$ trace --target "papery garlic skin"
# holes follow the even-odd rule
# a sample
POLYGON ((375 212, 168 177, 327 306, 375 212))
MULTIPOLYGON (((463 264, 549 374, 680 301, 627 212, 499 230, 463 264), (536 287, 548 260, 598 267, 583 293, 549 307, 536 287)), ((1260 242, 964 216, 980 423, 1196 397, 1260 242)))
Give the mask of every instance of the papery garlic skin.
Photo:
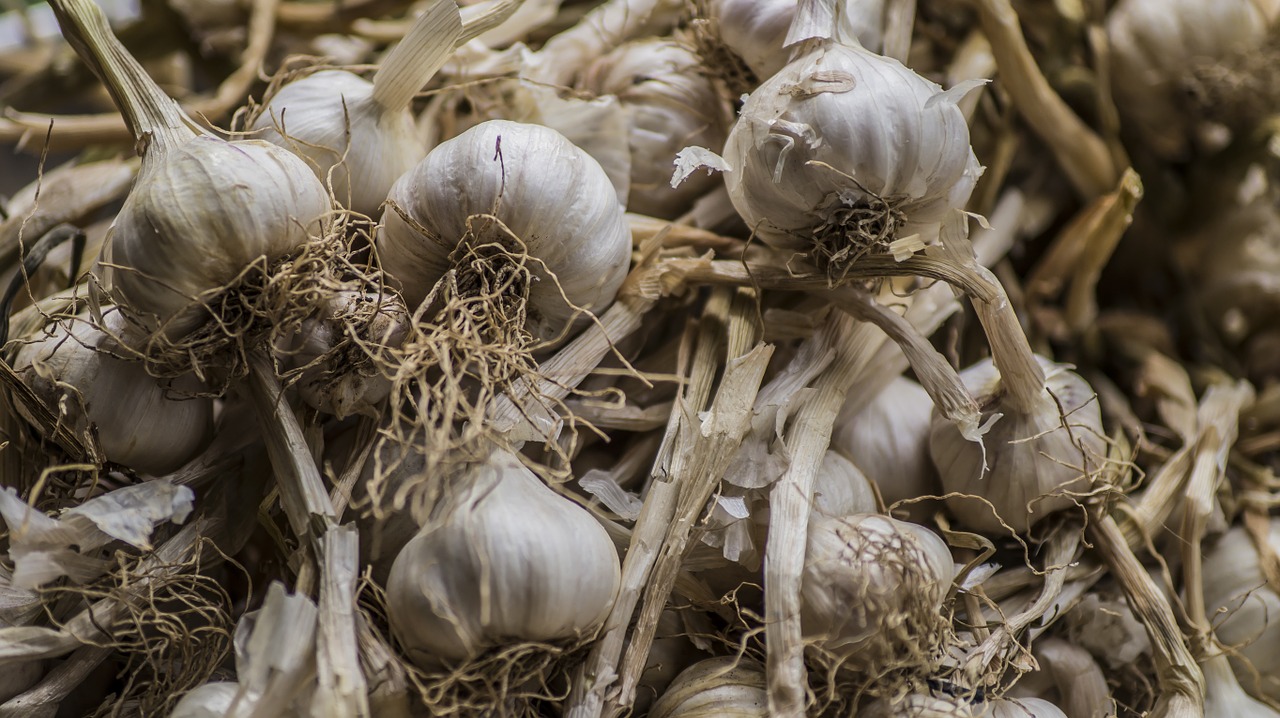
POLYGON ((325 70, 287 84, 271 97, 251 127, 256 137, 287 149, 304 158, 321 181, 331 182, 334 195, 340 203, 359 213, 374 217, 394 182, 427 154, 427 146, 417 133, 412 115, 406 107, 400 112, 383 112, 373 99, 374 84, 348 71, 325 70))
POLYGON ((393 630, 414 662, 425 667, 473 658, 485 650, 508 642, 576 640, 594 633, 609 614, 620 585, 620 562, 608 534, 587 511, 549 489, 511 453, 499 449, 484 463, 475 465, 466 478, 469 488, 436 522, 427 526, 405 546, 393 564, 387 586, 388 613, 393 630))
POLYGON ((390 193, 391 206, 384 211, 377 244, 385 268, 400 282, 408 306, 416 307, 451 266, 450 255, 471 226, 484 235, 476 240, 511 242, 507 234, 481 215, 492 215, 524 243, 536 281, 530 286, 527 329, 538 339, 558 338, 577 313, 570 305, 597 312, 612 302, 628 270, 631 247, 630 231, 612 185, 598 163, 555 131, 545 127, 491 119, 434 148, 422 162, 396 182, 390 193))
MULTIPOLYGON (((65 410, 63 420, 79 436, 93 428, 106 459, 145 474, 163 474, 175 470, 191 459, 211 440, 213 433, 213 400, 194 396, 202 387, 192 375, 175 380, 168 389, 147 373, 141 361, 129 361, 117 338, 126 335, 126 324, 118 310, 108 310, 104 317, 107 331, 95 327, 86 313, 69 322, 57 322, 18 347, 12 364, 15 371, 51 411, 65 410)), ((35 424, 18 402, 18 412, 35 424)))
POLYGON ((625 44, 596 61, 587 69, 582 84, 583 88, 598 95, 614 95, 619 99, 630 120, 629 141, 631 153, 630 189, 627 210, 656 217, 673 219, 688 209, 696 199, 711 189, 721 180, 706 173, 697 173, 674 189, 669 185, 676 156, 684 147, 692 145, 718 150, 723 146, 727 132, 717 91, 702 69, 702 60, 689 48, 672 39, 649 39, 625 44))
POLYGON ((930 230, 952 210, 964 207, 981 171, 970 146, 967 123, 956 103, 964 93, 947 92, 891 58, 824 40, 750 93, 725 145, 724 158, 732 168, 724 177, 733 205, 761 239, 776 248, 808 252, 819 242, 831 245, 831 255, 848 243, 855 259, 863 253, 883 253, 893 238, 930 230), (850 232, 859 218, 847 216, 857 210, 872 212, 888 236, 872 243, 850 232))
MULTIPOLYGON (((1215 637, 1232 651, 1232 665, 1242 687, 1251 694, 1280 701, 1280 622, 1280 598, 1268 585, 1260 565, 1260 557, 1245 528, 1235 527, 1226 532, 1206 552, 1203 559, 1203 584, 1205 607, 1213 621, 1215 637)), ((1280 521, 1271 520, 1269 541, 1274 550, 1280 550, 1280 521)))
MULTIPOLYGON (((831 437, 831 447, 849 457, 876 485, 885 503, 891 506, 896 502, 940 493, 936 472, 928 454, 929 438, 932 427, 933 402, 926 391, 917 383, 900 375, 885 387, 863 408, 855 412, 843 410, 836 420, 831 437)), ((912 504, 905 509, 910 512, 921 504, 912 504)))
POLYGON ((1036 356, 1046 375, 1046 389, 1035 410, 1025 414, 1002 404, 1004 395, 999 372, 989 358, 960 372, 961 379, 982 408, 985 423, 995 414, 1001 414, 984 436, 984 446, 965 439, 951 421, 935 413, 929 448, 944 491, 967 495, 947 498, 947 506, 967 528, 991 534, 1006 534, 1010 528, 1021 534, 1052 513, 1078 505, 1070 494, 1090 491, 1092 474, 1098 471, 1108 452, 1100 409, 1092 388, 1068 367, 1036 356))
POLYGON ((765 718, 769 715, 764 670, 750 661, 733 657, 718 657, 701 661, 682 672, 657 702, 649 714, 650 718, 765 718))
POLYGON ((801 618, 805 639, 814 641, 816 648, 837 658, 851 669, 877 671, 892 667, 926 665, 936 657, 947 623, 939 611, 956 572, 946 542, 924 527, 872 513, 833 518, 813 514, 810 521, 801 592, 801 618))

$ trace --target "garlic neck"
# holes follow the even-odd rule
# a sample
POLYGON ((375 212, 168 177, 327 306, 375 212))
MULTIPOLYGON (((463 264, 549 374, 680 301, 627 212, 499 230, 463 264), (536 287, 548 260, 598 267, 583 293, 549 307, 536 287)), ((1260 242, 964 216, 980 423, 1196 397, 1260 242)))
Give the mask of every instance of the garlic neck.
POLYGON ((396 114, 408 109, 417 93, 444 64, 452 53, 463 28, 458 6, 453 0, 435 0, 419 15, 404 38, 388 55, 374 77, 373 101, 383 113, 396 114))

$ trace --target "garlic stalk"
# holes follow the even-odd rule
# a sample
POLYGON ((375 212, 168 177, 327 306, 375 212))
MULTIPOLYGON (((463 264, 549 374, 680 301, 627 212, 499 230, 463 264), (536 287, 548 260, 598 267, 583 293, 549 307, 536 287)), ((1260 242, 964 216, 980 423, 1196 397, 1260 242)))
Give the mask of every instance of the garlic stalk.
POLYGON ((683 147, 694 145, 716 149, 723 146, 727 129, 726 112, 714 86, 702 67, 702 60, 690 49, 675 39, 637 40, 621 46, 588 66, 581 84, 583 88, 598 95, 615 95, 630 119, 629 140, 631 154, 630 191, 627 202, 627 210, 656 217, 674 218, 690 208, 695 200, 710 190, 719 180, 702 172, 673 189, 669 182, 676 156, 683 147))
POLYGON ((819 40, 749 96, 725 144, 724 159, 731 169, 724 176, 733 205, 760 239, 777 248, 799 252, 836 274, 866 254, 885 254, 895 240, 917 234, 928 238, 949 212, 965 205, 981 170, 970 147, 967 123, 956 104, 972 86, 964 85, 945 91, 895 60, 828 40, 819 40))
POLYGON ((879 675, 885 669, 928 666, 938 659, 949 623, 940 610, 956 572, 949 549, 943 540, 924 527, 871 513, 834 518, 814 514, 810 520, 801 593, 803 634, 819 650, 853 669, 879 675))
POLYGON ((464 29, 455 0, 433 0, 417 18, 403 40, 386 57, 371 82, 349 71, 324 70, 284 85, 268 98, 250 125, 256 136, 293 152, 306 161, 321 181, 331 185, 337 201, 356 212, 374 217, 394 182, 427 154, 427 146, 419 136, 410 107, 415 95, 447 61, 464 29))
POLYGON ((387 584, 388 613, 392 627, 413 662, 425 667, 471 659, 487 649, 509 643, 581 639, 597 630, 609 613, 620 584, 620 560, 607 533, 589 513, 549 489, 511 453, 498 449, 486 460, 470 467, 462 493, 443 507, 438 517, 404 547, 394 562, 387 584))
POLYGON ((765 718, 769 715, 764 673, 761 667, 747 660, 734 657, 719 657, 701 661, 683 671, 658 701, 649 714, 650 718, 765 718))
POLYGON ((51 4, 66 36, 81 57, 103 81, 137 141, 142 162, 137 181, 117 217, 103 263, 107 282, 121 306, 153 329, 160 328, 171 338, 185 335, 202 321, 202 312, 189 307, 203 293, 220 288, 261 257, 271 261, 304 245, 331 209, 327 192, 305 163, 286 151, 263 141, 226 142, 200 129, 152 80, 112 34, 101 11, 91 0, 52 0, 51 4))
POLYGON ((493 243, 514 254, 527 254, 533 281, 528 288, 527 329, 539 340, 557 339, 582 310, 598 311, 610 303, 626 275, 631 247, 630 234, 614 189, 598 163, 555 131, 544 127, 491 119, 438 146, 393 186, 376 243, 385 267, 400 283, 409 307, 420 304, 440 278, 455 264, 459 252, 493 243))
MULTIPOLYGON (((194 457, 213 437, 213 400, 196 396, 204 388, 194 376, 184 375, 165 387, 147 373, 142 362, 119 344, 129 329, 120 311, 108 309, 103 316, 105 328, 95 327, 87 312, 53 324, 19 340, 11 362, 16 373, 44 404, 80 437, 94 436, 106 459, 145 474, 163 474, 176 469, 194 457)), ((15 402, 18 412, 36 427, 41 425, 21 402, 15 402)))
MULTIPOLYGON (((1214 634, 1220 643, 1232 650, 1234 667, 1244 688, 1255 695, 1280 701, 1280 625, 1275 620, 1280 614, 1280 598, 1268 582, 1260 566, 1260 556, 1244 527, 1234 527, 1226 533, 1207 551, 1203 561, 1203 585, 1205 606, 1214 624, 1214 634)), ((1280 550, 1280 521, 1270 521, 1269 543, 1280 550)), ((1211 671, 1206 663, 1206 679, 1211 671)))

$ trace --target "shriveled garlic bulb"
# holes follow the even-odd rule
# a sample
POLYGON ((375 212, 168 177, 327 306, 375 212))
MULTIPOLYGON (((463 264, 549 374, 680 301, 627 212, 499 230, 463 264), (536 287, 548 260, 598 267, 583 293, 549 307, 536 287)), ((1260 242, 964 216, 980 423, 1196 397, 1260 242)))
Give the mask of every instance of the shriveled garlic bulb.
MULTIPOLYGON (((773 76, 787 64, 793 48, 784 46, 797 12, 799 0, 717 0, 711 4, 712 15, 716 19, 721 39, 727 47, 740 56, 751 70, 762 80, 773 76)), ((844 40, 855 39, 865 48, 873 52, 880 52, 883 39, 883 26, 884 0, 836 0, 838 31, 844 40)))
POLYGON ((950 552, 943 540, 924 527, 871 513, 834 518, 814 514, 810 521, 801 592, 803 633, 821 650, 841 660, 852 669, 876 671, 891 667, 929 665, 941 645, 947 623, 939 610, 956 573, 950 552))
POLYGON ((1101 466, 1107 451, 1099 405, 1090 386, 1069 368, 1036 355, 1035 360, 1042 374, 1024 377, 1010 367, 1003 377, 991 359, 981 361, 960 373, 966 387, 982 407, 984 420, 999 414, 984 437, 985 446, 965 439, 951 422, 935 413, 930 440, 930 454, 939 474, 943 490, 967 495, 947 498, 948 507, 968 528, 991 533, 1007 532, 1005 525, 1021 533, 1052 513, 1077 504, 1069 493, 1089 491, 1092 476, 1101 466))
MULTIPOLYGON (((106 331, 95 326, 87 313, 66 322, 56 322, 18 346, 13 361, 14 370, 50 410, 64 412, 61 420, 80 436, 92 430, 106 459, 145 474, 163 474, 174 470, 192 458, 210 441, 213 431, 213 400, 193 396, 202 389, 199 381, 189 375, 176 380, 166 389, 147 373, 141 361, 129 361, 117 338, 126 335, 127 325, 119 311, 107 310, 103 318, 106 331)), ((18 410, 32 423, 36 422, 17 401, 18 410)))
MULTIPOLYGON (((1213 619, 1216 638, 1234 652, 1233 666, 1243 689, 1255 695, 1280 701, 1280 625, 1276 622, 1280 613, 1280 598, 1268 585, 1259 563, 1260 557, 1245 529, 1237 526, 1226 532, 1206 553, 1203 560, 1203 584, 1205 607, 1213 619)), ((1280 521, 1273 520, 1270 525, 1269 542, 1274 549, 1280 550, 1280 521)))
POLYGON ((371 82, 351 72, 332 70, 317 72, 283 86, 268 99, 251 126, 258 137, 285 148, 306 159, 320 180, 331 183, 338 202, 357 212, 374 216, 394 182, 427 154, 427 145, 418 135, 410 108, 414 96, 447 60, 462 30, 461 16, 454 0, 433 0, 417 18, 404 39, 388 54, 371 82))
POLYGON ((896 701, 879 700, 858 714, 867 718, 1068 718, 1060 709, 1047 701, 1038 698, 1010 699, 1001 699, 990 701, 971 701, 958 696, 913 694, 896 701))
POLYGON ((331 209, 327 192, 305 163, 287 151, 263 141, 226 142, 200 129, 150 78, 112 34, 100 9, 90 0, 54 0, 50 3, 76 52, 102 78, 139 144, 142 163, 137 180, 115 221, 104 264, 107 282, 123 307, 174 337, 187 333, 204 319, 200 311, 186 310, 199 294, 222 287, 260 257, 274 260, 302 246, 331 209))
POLYGON ((658 701, 649 714, 650 718, 765 718, 769 715, 764 671, 761 667, 747 660, 734 657, 719 657, 701 661, 683 671, 658 701))
POLYGON ((956 103, 964 94, 962 87, 947 92, 896 61, 864 50, 823 39, 768 80, 748 97, 726 143, 724 159, 731 168, 724 177, 734 206, 759 237, 775 247, 810 254, 819 264, 842 267, 866 254, 887 252, 889 244, 900 237, 929 232, 953 209, 964 207, 981 170, 971 149, 967 124, 956 103))
POLYGON ((522 641, 553 641, 586 637, 598 629, 609 613, 620 584, 620 561, 606 531, 587 511, 549 489, 510 452, 496 449, 487 461, 471 466, 463 493, 444 508, 437 522, 430 523, 404 547, 394 562, 387 585, 388 613, 393 630, 414 662, 424 666, 471 659, 490 647, 522 641))
POLYGON ((627 203, 628 210, 661 218, 674 218, 688 209, 694 201, 715 186, 719 178, 700 172, 673 189, 669 182, 676 156, 684 147, 694 145, 719 150, 723 145, 727 132, 727 124, 716 89, 704 72, 702 61, 693 50, 673 39, 660 38, 637 41, 622 45, 587 68, 582 84, 585 89, 598 95, 614 95, 619 99, 630 120, 629 141, 631 156, 630 191, 627 203))
POLYGON ((393 186, 377 240, 384 266, 400 283, 409 306, 417 306, 455 261, 451 255, 465 238, 472 245, 494 242, 529 256, 535 281, 529 289, 528 330, 540 340, 559 336, 580 308, 597 311, 610 303, 626 275, 631 247, 630 233, 612 184, 598 163, 555 131, 545 127, 491 119, 440 145, 393 186))

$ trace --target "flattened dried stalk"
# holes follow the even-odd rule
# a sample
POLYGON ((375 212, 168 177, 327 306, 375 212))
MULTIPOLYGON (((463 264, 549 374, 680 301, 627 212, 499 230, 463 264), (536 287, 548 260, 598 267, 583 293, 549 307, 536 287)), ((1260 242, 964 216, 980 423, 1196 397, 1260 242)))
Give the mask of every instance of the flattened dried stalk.
POLYGON ((316 645, 318 682, 312 702, 312 715, 316 718, 343 718, 371 716, 367 686, 361 668, 357 641, 355 601, 359 568, 358 532, 353 524, 326 531, 320 540, 322 557, 321 581, 319 595, 319 620, 316 645))

